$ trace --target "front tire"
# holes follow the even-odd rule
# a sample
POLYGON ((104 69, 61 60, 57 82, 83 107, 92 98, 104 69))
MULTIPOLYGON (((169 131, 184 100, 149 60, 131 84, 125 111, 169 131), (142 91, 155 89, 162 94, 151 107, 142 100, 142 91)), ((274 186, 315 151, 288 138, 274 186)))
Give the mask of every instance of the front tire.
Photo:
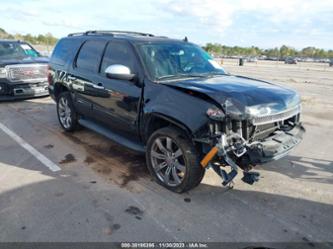
POLYGON ((63 129, 68 132, 71 132, 77 129, 78 124, 78 120, 76 111, 73 104, 72 98, 70 92, 62 92, 57 99, 57 113, 59 122, 63 129))
POLYGON ((194 145, 184 132, 176 128, 170 127, 162 128, 154 132, 150 137, 147 144, 146 160, 149 171, 159 184, 174 192, 181 193, 189 190, 197 186, 201 181, 205 173, 205 169, 201 167, 199 160, 198 153, 194 145))

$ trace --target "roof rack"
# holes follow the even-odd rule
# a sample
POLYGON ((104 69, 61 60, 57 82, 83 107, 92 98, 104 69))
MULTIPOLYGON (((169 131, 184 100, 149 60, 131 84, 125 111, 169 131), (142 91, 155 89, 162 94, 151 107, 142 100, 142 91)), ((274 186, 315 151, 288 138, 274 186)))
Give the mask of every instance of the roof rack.
POLYGON ((110 36, 119 35, 130 35, 141 36, 154 37, 154 35, 149 33, 136 32, 130 31, 109 30, 108 30, 91 30, 84 32, 72 33, 67 36, 69 37, 74 36, 91 35, 112 35, 110 36))
POLYGON ((84 35, 84 32, 78 32, 76 33, 72 33, 68 34, 68 37, 77 36, 84 35))

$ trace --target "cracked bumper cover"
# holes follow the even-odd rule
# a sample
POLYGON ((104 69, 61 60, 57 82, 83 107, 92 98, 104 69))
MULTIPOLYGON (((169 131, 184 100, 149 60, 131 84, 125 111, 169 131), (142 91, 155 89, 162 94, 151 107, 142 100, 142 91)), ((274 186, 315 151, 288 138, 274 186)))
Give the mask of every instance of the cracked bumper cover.
POLYGON ((271 136, 263 140, 265 141, 252 143, 247 149, 247 154, 250 160, 250 164, 254 165, 259 164, 266 163, 272 161, 277 160, 285 156, 297 145, 302 141, 303 135, 306 132, 302 124, 299 124, 289 131, 277 131, 271 136))

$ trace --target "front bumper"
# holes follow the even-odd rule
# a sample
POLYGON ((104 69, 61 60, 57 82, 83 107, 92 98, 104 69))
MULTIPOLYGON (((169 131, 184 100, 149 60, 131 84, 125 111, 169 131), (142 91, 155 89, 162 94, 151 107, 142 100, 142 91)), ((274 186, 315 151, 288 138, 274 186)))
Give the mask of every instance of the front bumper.
POLYGON ((0 81, 0 101, 24 99, 35 97, 49 96, 48 88, 48 84, 47 82, 43 82, 30 84, 15 84, 1 83, 0 81))
POLYGON ((271 136, 267 138, 261 142, 257 142, 250 144, 247 148, 247 154, 249 157, 250 164, 253 165, 265 163, 272 161, 277 160, 287 155, 295 146, 301 142, 304 134, 305 130, 302 124, 298 124, 292 129, 288 131, 283 131, 281 130, 277 131, 271 136))

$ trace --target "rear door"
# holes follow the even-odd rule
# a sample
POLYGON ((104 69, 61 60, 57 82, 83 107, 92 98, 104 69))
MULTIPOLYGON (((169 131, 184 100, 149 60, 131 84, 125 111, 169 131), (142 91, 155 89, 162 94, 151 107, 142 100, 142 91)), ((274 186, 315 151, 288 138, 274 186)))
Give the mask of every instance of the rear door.
POLYGON ((103 88, 98 85, 98 71, 99 73, 101 59, 107 42, 103 39, 90 39, 84 42, 81 47, 67 76, 67 80, 72 86, 75 96, 75 105, 78 111, 83 114, 87 116, 94 117, 94 113, 92 111, 93 102, 96 96, 99 96, 105 98, 109 97, 108 92, 103 88))

